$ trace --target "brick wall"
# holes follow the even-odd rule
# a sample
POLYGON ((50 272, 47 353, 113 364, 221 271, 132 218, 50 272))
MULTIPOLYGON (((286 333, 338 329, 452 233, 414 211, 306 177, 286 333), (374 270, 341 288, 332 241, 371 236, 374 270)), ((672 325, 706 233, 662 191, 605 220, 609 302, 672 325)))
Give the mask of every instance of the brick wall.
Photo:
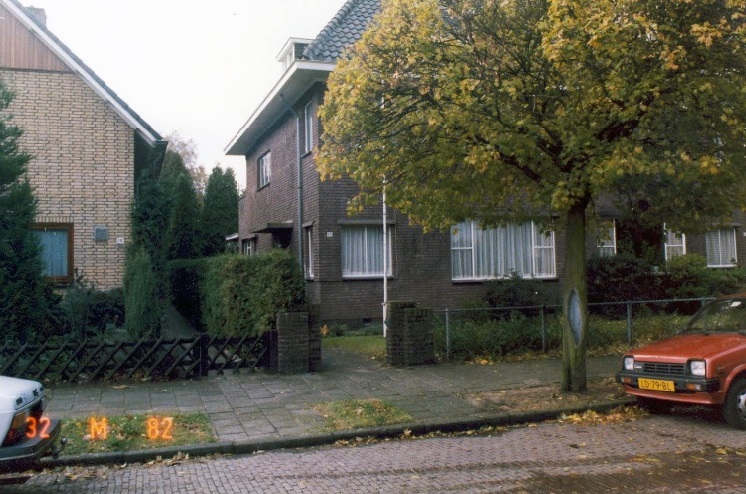
POLYGON ((38 222, 74 223, 74 267, 99 288, 106 289, 121 286, 124 267, 124 247, 115 243, 118 236, 129 242, 130 228, 129 214, 133 195, 134 131, 74 73, 0 70, 0 75, 16 93, 9 111, 13 116, 13 123, 25 130, 20 142, 22 149, 34 156, 28 167, 28 175, 38 201, 38 222), (94 226, 107 226, 109 235, 107 241, 94 241, 94 226))
MULTIPOLYGON (((321 324, 337 321, 356 325, 367 320, 380 321, 382 316, 383 282, 379 279, 345 279, 342 274, 341 255, 341 230, 345 221, 381 222, 381 206, 369 208, 352 218, 347 215, 347 203, 358 191, 357 185, 349 179, 322 182, 316 169, 313 152, 302 155, 303 185, 303 228, 311 227, 314 258, 314 276, 308 280, 306 293, 308 302, 319 307, 318 319, 321 324)), ((392 227, 392 276, 388 282, 389 299, 410 300, 437 310, 463 306, 483 295, 485 288, 483 283, 454 283, 451 279, 450 238, 448 233, 424 233, 420 227, 410 225, 407 217, 389 208, 387 215, 392 227)), ((253 231, 267 223, 294 222, 294 229, 290 249, 297 256, 297 234, 304 231, 297 228, 296 151, 296 118, 288 111, 280 120, 246 156, 246 196, 240 205, 239 240, 251 237, 253 231), (257 191, 257 160, 268 151, 272 151, 272 178, 269 186, 257 191)), ((324 85, 316 84, 293 107, 302 116, 305 105, 310 101, 316 109, 323 99, 324 85)), ((258 234, 258 251, 272 248, 272 234, 258 234)), ((562 268, 561 236, 557 236, 557 255, 558 274, 562 268)), ((319 125, 316 119, 314 129, 314 143, 319 144, 319 125)), ((558 281, 546 281, 551 289, 559 289, 558 281)), ((304 259, 308 248, 307 244, 304 249, 304 259)))
POLYGON ((410 301, 393 301, 388 304, 390 312, 388 330, 386 339, 387 357, 387 364, 394 366, 411 366, 435 363, 434 350, 432 310, 417 308, 417 304, 410 301))
MULTIPOLYGON (((288 374, 306 373, 311 369, 311 340, 309 330, 309 313, 278 313, 277 318, 277 369, 279 373, 288 374)), ((318 358, 319 362, 316 362, 315 345, 314 343, 313 368, 317 368, 320 361, 320 345, 318 358)))

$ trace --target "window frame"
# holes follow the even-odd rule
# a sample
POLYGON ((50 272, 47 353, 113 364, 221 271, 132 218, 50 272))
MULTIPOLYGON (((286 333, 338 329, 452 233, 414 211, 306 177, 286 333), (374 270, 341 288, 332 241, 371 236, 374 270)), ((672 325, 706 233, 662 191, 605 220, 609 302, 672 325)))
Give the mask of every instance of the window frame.
POLYGON ((736 227, 723 227, 706 232, 705 237, 705 253, 708 268, 732 268, 737 266, 738 262, 737 252, 738 248, 737 243, 736 227), (723 234, 731 236, 733 240, 732 244, 733 248, 732 256, 729 262, 725 263, 723 261, 724 256, 723 247, 723 234), (712 263, 710 249, 711 240, 710 238, 712 234, 717 234, 717 256, 719 259, 719 263, 712 263))
MULTIPOLYGON (((371 260, 368 250, 369 249, 368 236, 370 230, 374 229, 380 232, 380 236, 383 237, 383 224, 357 224, 353 223, 341 225, 341 238, 340 242, 341 252, 340 256, 343 279, 383 279, 384 275, 383 270, 373 272, 369 270, 362 272, 354 272, 346 271, 345 242, 346 235, 345 232, 354 229, 361 229, 364 233, 364 240, 363 245, 364 251, 363 255, 366 268, 370 268, 371 264, 371 260)), ((393 225, 387 225, 386 232, 387 256, 387 270, 386 277, 390 278, 393 277, 393 225)))
POLYGON ((683 256, 687 254, 686 243, 686 235, 683 233, 679 234, 667 228, 664 223, 664 234, 665 238, 664 243, 664 260, 667 262, 673 258, 683 256), (671 251, 675 249, 680 249, 680 252, 673 254, 671 251), (671 237, 678 242, 670 242, 671 237))
POLYGON ((305 243, 304 268, 304 274, 307 279, 312 279, 315 277, 314 268, 314 261, 313 238, 313 226, 309 226, 304 228, 305 243))
POLYGON ((245 238, 241 240, 241 254, 246 256, 250 256, 256 254, 256 238, 251 237, 245 238))
POLYGON ((616 220, 611 220, 610 225, 606 229, 608 222, 604 222, 602 230, 606 230, 607 238, 599 236, 597 244, 598 253, 599 257, 612 257, 616 256, 618 252, 617 247, 616 220))
POLYGON ((263 154, 257 159, 257 191, 269 185, 271 181, 271 151, 268 151, 263 154))
POLYGON ((313 149, 313 132, 314 122, 313 105, 313 101, 309 101, 304 108, 304 154, 310 153, 313 149))
MULTIPOLYGON (((478 269, 478 257, 476 253, 478 246, 480 235, 490 235, 497 232, 498 228, 481 229, 476 221, 466 221, 451 228, 451 281, 456 282, 477 282, 504 279, 509 279, 515 271, 499 275, 477 273, 478 269), (470 252, 470 275, 456 276, 454 251, 470 252), (470 232, 466 239, 465 245, 454 247, 454 240, 456 236, 453 231, 463 225, 468 225, 470 232)), ((557 278, 556 239, 554 231, 550 230, 547 235, 543 235, 538 226, 532 221, 520 224, 512 223, 500 228, 505 229, 509 228, 520 229, 530 225, 530 252, 524 252, 523 255, 530 255, 531 273, 518 273, 522 279, 531 279, 552 280, 557 278), (550 269, 538 274, 540 254, 543 251, 551 251, 551 262, 550 269), (539 236, 545 237, 540 243, 539 236)), ((518 264, 520 260, 516 258, 510 259, 506 258, 498 259, 494 250, 488 258, 491 265, 498 264, 518 264)), ((510 235, 516 235, 515 231, 510 235)))
MULTIPOLYGON (((43 232, 49 230, 63 230, 67 232, 66 251, 67 274, 60 276, 50 276, 45 273, 45 277, 53 283, 57 283, 64 284, 74 282, 74 223, 50 222, 41 222, 31 224, 31 230, 37 232, 43 232)), ((42 261, 46 272, 47 261, 43 251, 43 246, 40 241, 42 261)))

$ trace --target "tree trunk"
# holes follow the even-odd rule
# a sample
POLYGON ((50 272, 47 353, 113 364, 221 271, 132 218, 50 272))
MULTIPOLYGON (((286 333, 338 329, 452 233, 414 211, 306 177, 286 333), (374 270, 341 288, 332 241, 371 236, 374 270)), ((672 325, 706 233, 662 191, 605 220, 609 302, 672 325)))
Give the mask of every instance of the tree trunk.
POLYGON ((565 280, 563 292, 563 353, 561 391, 581 392, 587 389, 586 374, 586 359, 588 316, 585 239, 586 221, 585 213, 587 204, 584 200, 568 212, 565 226, 566 244, 564 274, 565 280))

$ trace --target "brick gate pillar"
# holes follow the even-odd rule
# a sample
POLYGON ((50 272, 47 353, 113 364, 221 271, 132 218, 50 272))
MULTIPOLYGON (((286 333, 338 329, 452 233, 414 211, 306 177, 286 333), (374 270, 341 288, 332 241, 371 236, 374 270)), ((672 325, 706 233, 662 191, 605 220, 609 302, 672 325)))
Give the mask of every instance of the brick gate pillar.
POLYGON ((296 374, 309 372, 311 368, 311 343, 309 323, 309 312, 295 312, 291 313, 277 313, 277 372, 285 374, 296 374))
POLYGON ((387 363, 393 366, 411 366, 435 363, 434 348, 434 333, 432 313, 430 309, 417 308, 416 302, 402 301, 388 301, 388 324, 386 341, 387 363))

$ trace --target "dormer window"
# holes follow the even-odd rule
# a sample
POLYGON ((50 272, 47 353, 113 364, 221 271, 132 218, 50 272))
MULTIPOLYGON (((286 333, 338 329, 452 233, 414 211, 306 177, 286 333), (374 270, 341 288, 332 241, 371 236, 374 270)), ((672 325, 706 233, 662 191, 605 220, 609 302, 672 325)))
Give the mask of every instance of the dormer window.
POLYGON ((311 39, 290 38, 285 44, 276 59, 283 64, 283 72, 287 70, 295 61, 301 58, 305 49, 312 41, 311 39))

